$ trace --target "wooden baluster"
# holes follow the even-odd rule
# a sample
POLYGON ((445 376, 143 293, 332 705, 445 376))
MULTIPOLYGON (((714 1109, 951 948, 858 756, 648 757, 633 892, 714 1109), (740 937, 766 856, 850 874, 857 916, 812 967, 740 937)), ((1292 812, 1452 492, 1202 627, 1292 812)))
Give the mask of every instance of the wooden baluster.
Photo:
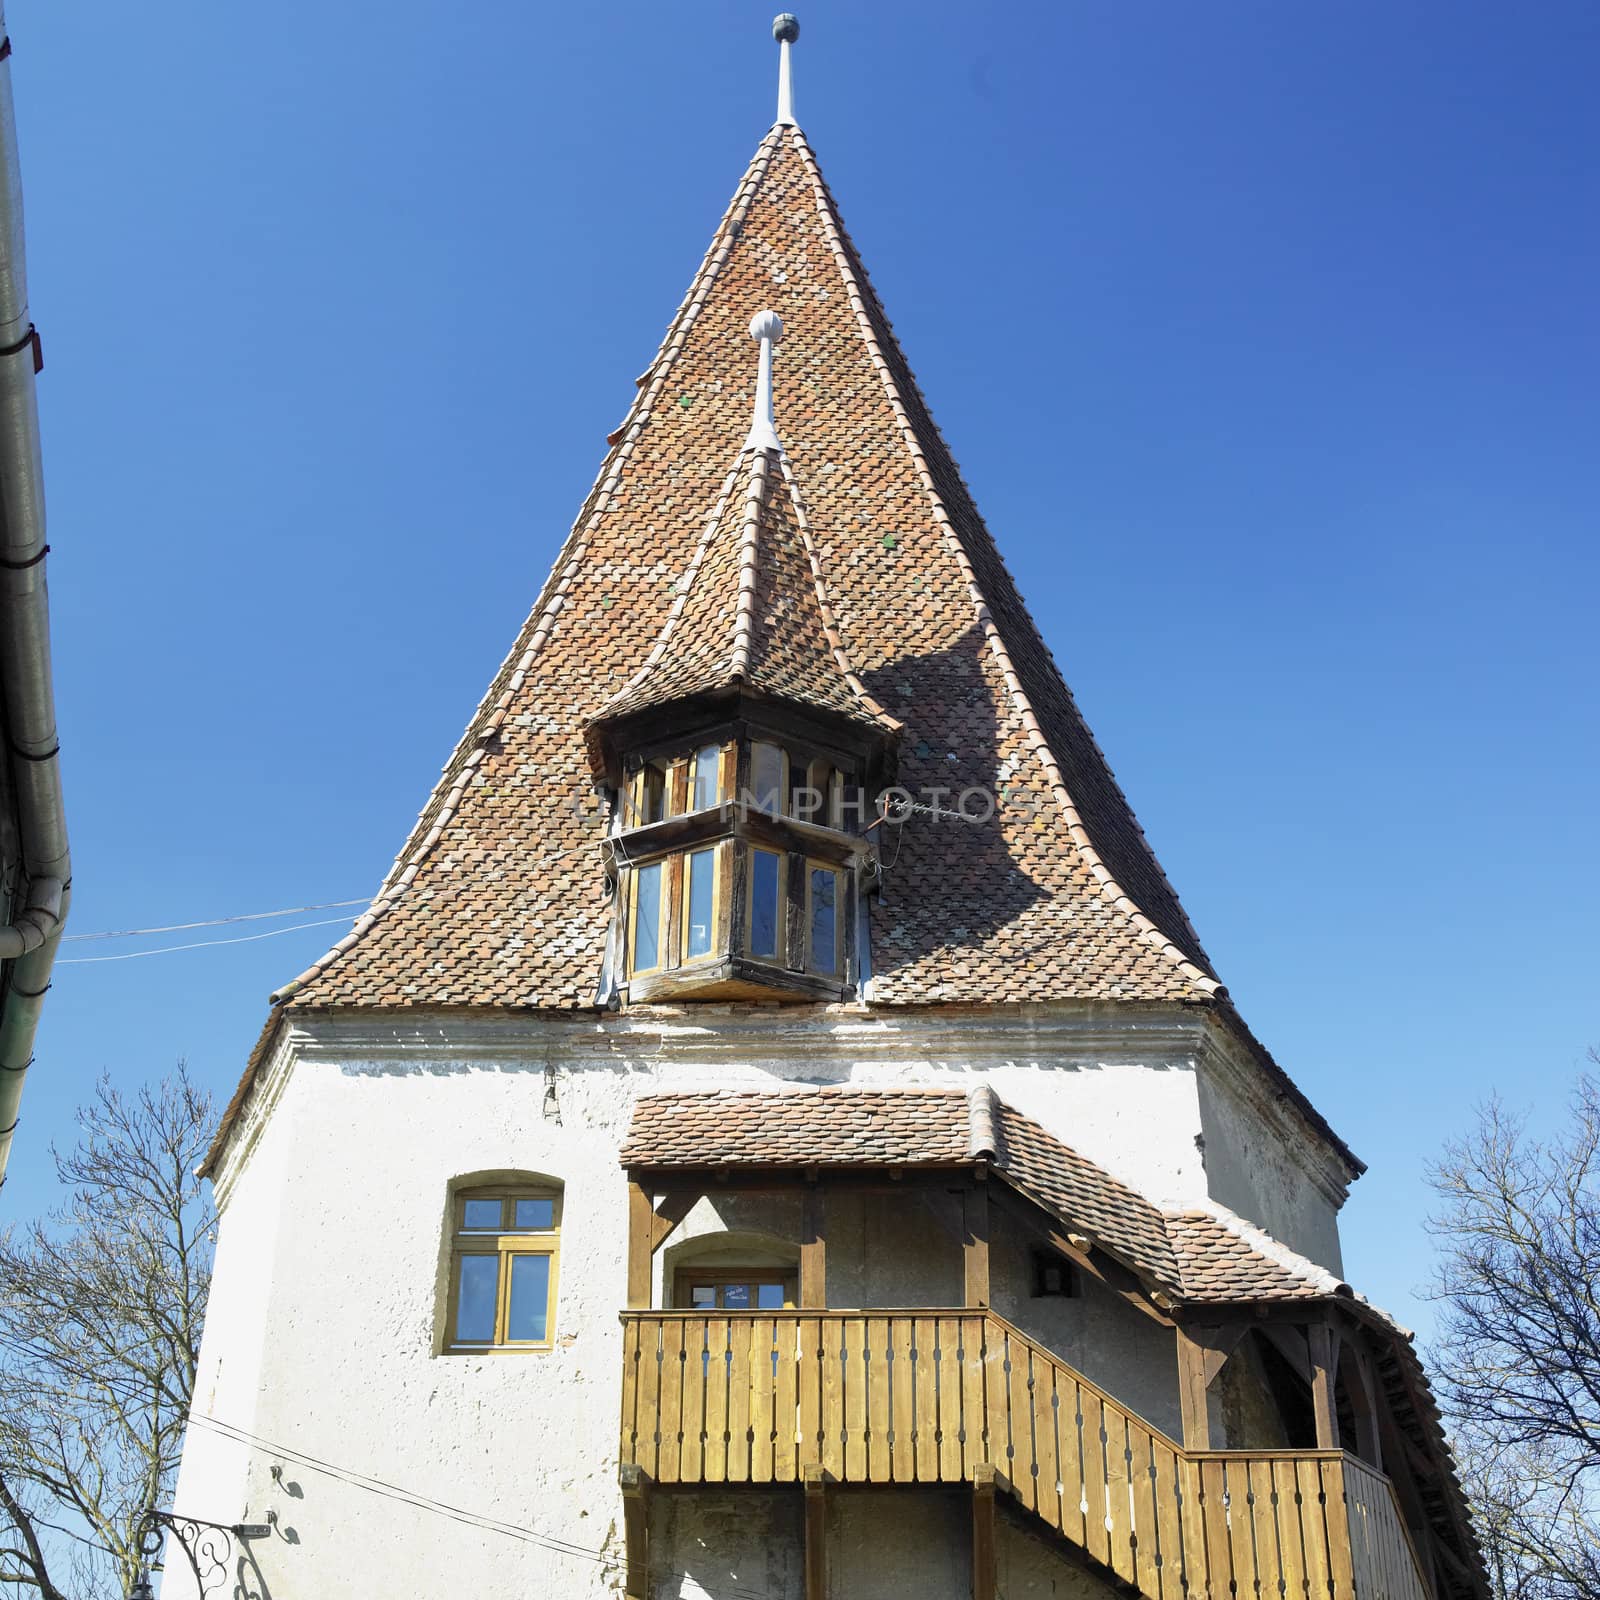
MULTIPOLYGON (((1152 1438, 1150 1456, 1153 1471, 1152 1492, 1155 1514, 1154 1530, 1160 1557, 1159 1600, 1183 1600, 1186 1555, 1183 1535, 1184 1507, 1183 1498, 1185 1485, 1179 1459, 1173 1450, 1159 1439, 1152 1438)), ((1141 1534, 1141 1548, 1146 1536, 1141 1534)))
POLYGON ((1006 1363, 1008 1337, 1003 1327, 994 1320, 985 1324, 985 1340, 983 1358, 988 1458, 1009 1488, 1012 1483, 1012 1465, 1009 1445, 1010 1427, 1006 1363))
POLYGON ((728 1451, 727 1480, 734 1483, 751 1483, 751 1447, 749 1437, 753 1375, 751 1363, 750 1324, 746 1319, 730 1317, 728 1321, 729 1361, 728 1451))
POLYGON ((657 1480, 664 1483, 679 1483, 682 1452, 683 1341, 684 1329, 682 1320, 676 1317, 663 1319, 661 1346, 662 1355, 661 1366, 660 1436, 657 1480))
POLYGON ((640 1329, 637 1320, 629 1320, 624 1324, 623 1341, 623 1378, 619 1462, 623 1464, 636 1463, 635 1444, 637 1425, 637 1397, 639 1366, 640 1329))
POLYGON ((890 1373, 892 1365, 892 1339, 890 1318, 871 1318, 865 1323, 868 1354, 868 1457, 870 1482, 879 1483, 891 1482, 892 1468, 890 1437, 890 1373))
POLYGON ((773 1467, 775 1481, 786 1483, 798 1481, 798 1381, 797 1328, 793 1317, 779 1316, 773 1324, 776 1359, 774 1398, 774 1444, 773 1467))
POLYGON ((1106 1519, 1111 1567, 1125 1583, 1132 1584, 1135 1573, 1129 1468, 1128 1415, 1119 1408, 1103 1402, 1103 1425, 1106 1436, 1107 1500, 1106 1519))
POLYGON ((919 1317, 913 1320, 913 1366, 915 1374, 915 1443, 917 1480, 929 1483, 938 1481, 937 1398, 937 1367, 933 1357, 936 1344, 935 1321, 930 1318, 919 1317))
POLYGON ((1084 1459, 1086 1447, 1083 1435, 1081 1388, 1076 1378, 1063 1375, 1057 1386, 1058 1410, 1057 1436, 1058 1444, 1058 1471, 1062 1485, 1061 1502, 1061 1525, 1063 1534, 1082 1548, 1085 1539, 1084 1486, 1084 1459))
POLYGON ((1101 1436, 1104 1430, 1103 1407, 1098 1394, 1087 1388, 1081 1388, 1082 1438, 1085 1509, 1084 1548, 1096 1559, 1111 1566, 1111 1546, 1107 1527, 1108 1495, 1105 1443, 1101 1436))
POLYGON ((1140 1593, 1158 1600, 1161 1594, 1160 1576, 1156 1561, 1159 1544, 1159 1524, 1152 1478, 1152 1451, 1154 1440, 1150 1431, 1131 1417, 1128 1421, 1130 1534, 1133 1550, 1135 1581, 1140 1593))
POLYGON ((1203 1462, 1180 1456, 1177 1460, 1178 1477, 1182 1487, 1181 1524, 1180 1532, 1183 1543, 1183 1562, 1188 1584, 1188 1594, 1199 1600, 1231 1600, 1228 1589, 1217 1589, 1209 1562, 1209 1533, 1203 1462))
POLYGON ((706 1319, 697 1317, 682 1322, 684 1345, 683 1374, 684 1379, 681 1406, 681 1445, 679 1472, 680 1480, 687 1483, 700 1481, 703 1473, 703 1462, 708 1361, 706 1342, 706 1319))
POLYGON ((1012 1449, 1010 1472, 1014 1495, 1028 1510, 1036 1510, 1038 1489, 1033 1433, 1030 1349, 1023 1339, 1007 1334, 1007 1357, 1009 1364, 1007 1390, 1012 1449))
POLYGON ((821 1463, 820 1435, 822 1412, 821 1332, 825 1324, 816 1317, 801 1317, 798 1329, 798 1365, 797 1369, 799 1442, 798 1459, 802 1472, 806 1466, 821 1463))
POLYGON ((857 1483, 867 1481, 868 1371, 865 1323, 863 1319, 847 1318, 843 1324, 844 1423, 846 1431, 844 1456, 846 1482, 857 1483))
POLYGON ((1032 1404, 1036 1508, 1040 1516, 1054 1528, 1062 1527, 1063 1511, 1059 1486, 1055 1367, 1043 1354, 1035 1352, 1032 1361, 1032 1404))
POLYGON ((1201 1461, 1200 1472, 1204 1503, 1207 1588, 1215 1600, 1227 1600, 1234 1577, 1233 1550, 1229 1524, 1230 1516, 1227 1469, 1223 1461, 1212 1458, 1201 1461))
POLYGON ((842 1320, 829 1318, 821 1324, 823 1350, 821 1363, 822 1379, 822 1465, 826 1476, 838 1480, 842 1478, 844 1470, 843 1442, 842 1437, 844 1410, 841 1366, 842 1320))
POLYGON ((1331 1590, 1335 1600, 1355 1600, 1354 1557, 1352 1522, 1346 1502, 1346 1488, 1343 1459, 1335 1458, 1323 1461, 1322 1479, 1329 1544, 1331 1590))
POLYGON ((960 1323, 961 1334, 960 1357, 962 1399, 963 1463, 965 1477, 972 1479, 976 1465, 989 1461, 984 1435, 986 1424, 984 1397, 982 1353, 985 1323, 981 1317, 966 1317, 960 1323))
POLYGON ((1298 1493, 1303 1552, 1309 1600, 1331 1600, 1331 1576, 1328 1509, 1324 1502, 1323 1463, 1314 1459, 1297 1462, 1295 1475, 1298 1493))
POLYGON ((937 1324, 936 1381, 938 1416, 939 1471, 941 1480, 947 1483, 964 1482, 961 1442, 961 1375, 957 1352, 960 1342, 959 1321, 942 1317, 937 1324))
POLYGON ((1278 1459, 1272 1463, 1273 1488, 1277 1496, 1277 1516, 1283 1600, 1307 1600, 1304 1536, 1296 1462, 1278 1459))
POLYGON ((705 1412, 705 1440, 702 1473, 706 1482, 723 1482, 727 1480, 728 1450, 728 1415, 730 1378, 728 1355, 728 1318, 708 1318, 706 1325, 706 1346, 708 1354, 705 1412))
POLYGON ((757 1483, 773 1482, 774 1382, 773 1359, 773 1320, 768 1317, 755 1317, 750 1324, 750 1357, 752 1372, 750 1420, 751 1434, 751 1481, 757 1483))
POLYGON ((911 1318, 892 1318, 891 1328, 892 1362, 890 1366, 891 1401, 890 1410, 893 1439, 891 1470, 893 1482, 910 1483, 916 1480, 915 1431, 915 1369, 912 1357, 914 1333, 911 1318))

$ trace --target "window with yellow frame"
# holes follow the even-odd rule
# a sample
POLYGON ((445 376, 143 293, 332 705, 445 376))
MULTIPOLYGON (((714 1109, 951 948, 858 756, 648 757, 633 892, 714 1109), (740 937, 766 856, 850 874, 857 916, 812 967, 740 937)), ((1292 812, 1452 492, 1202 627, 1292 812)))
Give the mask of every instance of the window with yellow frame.
POLYGON ((843 901, 843 874, 829 863, 808 859, 806 863, 806 966, 808 971, 821 974, 834 974, 840 971, 843 953, 842 921, 843 901))
POLYGON ((549 1348, 554 1335, 562 1198, 560 1189, 548 1186, 506 1186, 460 1190, 452 1199, 452 1239, 446 1349, 460 1352, 549 1348))

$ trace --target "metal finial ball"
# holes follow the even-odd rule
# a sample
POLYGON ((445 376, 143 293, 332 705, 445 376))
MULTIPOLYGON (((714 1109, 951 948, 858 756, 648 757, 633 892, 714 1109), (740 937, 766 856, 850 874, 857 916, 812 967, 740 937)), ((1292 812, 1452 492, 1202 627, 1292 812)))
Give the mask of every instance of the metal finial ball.
POLYGON ((782 320, 776 312, 769 309, 757 313, 750 322, 749 331, 752 338, 758 340, 769 340, 774 344, 780 342, 784 332, 782 320))
POLYGON ((789 13, 781 13, 773 21, 773 37, 780 43, 793 43, 797 41, 800 33, 800 27, 796 17, 789 13))

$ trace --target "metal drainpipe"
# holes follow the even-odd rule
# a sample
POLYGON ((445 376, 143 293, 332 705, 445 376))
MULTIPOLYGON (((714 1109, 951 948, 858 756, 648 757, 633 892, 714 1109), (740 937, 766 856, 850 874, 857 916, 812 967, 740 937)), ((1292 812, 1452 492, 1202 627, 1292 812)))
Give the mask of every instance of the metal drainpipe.
POLYGON ((14 788, 21 854, 20 913, 0 929, 0 958, 12 962, 0 993, 0 1183, 4 1174, 40 1012, 70 898, 71 871, 61 787, 50 659, 42 466, 35 389, 38 342, 29 315, 26 289, 21 189, 5 18, 0 9, 0 196, 0 674, 8 748, 0 756, 8 764, 14 788))

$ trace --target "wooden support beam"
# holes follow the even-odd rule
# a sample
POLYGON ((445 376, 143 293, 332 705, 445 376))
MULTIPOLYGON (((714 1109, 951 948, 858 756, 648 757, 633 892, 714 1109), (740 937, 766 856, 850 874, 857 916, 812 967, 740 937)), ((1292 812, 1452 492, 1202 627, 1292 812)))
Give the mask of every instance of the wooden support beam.
POLYGON ((1190 1450, 1207 1450, 1211 1448, 1204 1346, 1193 1339, 1187 1327, 1179 1326, 1176 1330, 1180 1399, 1184 1447, 1190 1450))
POLYGON ((993 1463, 979 1462, 972 1466, 972 1600, 996 1600, 995 1471, 993 1463))
POLYGON ((1354 1381, 1347 1384, 1356 1415, 1357 1453, 1380 1473, 1385 1469, 1379 1429, 1379 1403, 1372 1366, 1364 1347, 1354 1341, 1345 1341, 1341 1354, 1348 1351, 1352 1359, 1341 1364, 1353 1374, 1354 1381))
POLYGON ((650 1193, 642 1184, 630 1181, 629 1186, 629 1220, 626 1295, 626 1308, 632 1310, 650 1309, 652 1297, 652 1266, 655 1214, 650 1193))
POLYGON ((703 1191, 698 1189, 680 1189, 667 1192, 655 1206, 651 1234, 651 1245, 652 1253, 660 1248, 703 1196, 703 1191))
POLYGON ((1316 1432, 1316 1447, 1320 1449, 1340 1449, 1335 1392, 1337 1335, 1324 1323, 1309 1324, 1306 1331, 1311 1365, 1311 1383, 1316 1432))
POLYGON ((810 1463, 804 1467, 804 1600, 827 1600, 826 1523, 826 1508, 823 1473, 820 1464, 810 1463))
POLYGON ((635 1464, 625 1464, 620 1467, 625 1529, 625 1600, 648 1600, 648 1509, 643 1471, 635 1464))
POLYGON ((799 1305, 803 1309, 827 1309, 826 1268, 826 1196, 821 1186, 813 1185, 806 1190, 803 1234, 800 1253, 799 1305))
POLYGON ((1096 1248, 1084 1248, 1067 1237, 1060 1224, 1048 1213, 1007 1186, 991 1183, 991 1207, 998 1207, 1062 1255, 1076 1263, 1086 1275, 1163 1326, 1172 1327, 1174 1321, 1155 1305, 1134 1272, 1096 1248))
POLYGON ((989 1190, 986 1182, 977 1182, 963 1193, 964 1228, 963 1249, 965 1306, 987 1308, 991 1305, 989 1190))

